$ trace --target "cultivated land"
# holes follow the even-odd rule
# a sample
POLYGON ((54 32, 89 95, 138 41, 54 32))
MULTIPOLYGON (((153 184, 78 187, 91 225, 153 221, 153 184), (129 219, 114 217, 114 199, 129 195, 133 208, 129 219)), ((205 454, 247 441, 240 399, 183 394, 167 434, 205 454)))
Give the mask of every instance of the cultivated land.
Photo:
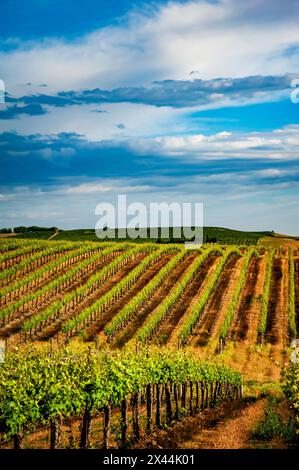
MULTIPOLYGON (((299 248, 296 240, 279 237, 279 245, 259 238, 259 246, 243 246, 209 243, 195 249, 186 249, 183 244, 113 242, 67 241, 58 239, 59 234, 49 241, 39 240, 0 239, 0 338, 5 338, 8 351, 18 350, 25 353, 33 348, 38 350, 59 349, 66 345, 72 350, 85 350, 91 343, 99 350, 138 350, 155 346, 170 351, 185 350, 190 352, 194 358, 228 364, 242 373, 245 379, 245 401, 236 401, 233 407, 225 403, 221 409, 224 421, 216 424, 211 438, 211 424, 214 411, 207 411, 200 418, 201 426, 209 428, 210 432, 192 434, 192 425, 188 424, 189 434, 176 436, 179 447, 210 447, 215 436, 218 447, 228 446, 235 439, 233 431, 226 441, 221 440, 221 434, 225 431, 230 419, 234 430, 244 428, 248 434, 238 437, 236 447, 251 447, 250 430, 263 414, 265 402, 260 396, 262 389, 279 382, 282 367, 289 359, 291 338, 297 337, 299 326, 299 248), (246 401, 251 396, 255 395, 256 403, 246 401)), ((42 431, 31 436, 28 446, 43 446, 43 435, 42 431)), ((167 439, 173 439, 165 433, 157 434, 151 444, 162 442, 167 448, 167 439)), ((78 435, 78 420, 70 423, 73 435, 78 435)), ((96 425, 101 428, 101 421, 96 425)))

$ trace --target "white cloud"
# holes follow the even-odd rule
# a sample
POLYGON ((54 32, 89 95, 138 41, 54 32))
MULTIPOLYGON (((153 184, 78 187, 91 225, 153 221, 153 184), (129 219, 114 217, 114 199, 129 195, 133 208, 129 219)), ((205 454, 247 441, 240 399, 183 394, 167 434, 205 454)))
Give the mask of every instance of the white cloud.
POLYGON ((183 111, 166 107, 160 108, 148 105, 128 103, 102 104, 99 108, 106 112, 93 112, 96 105, 78 105, 61 108, 46 107, 50 112, 42 116, 25 116, 18 119, 1 121, 1 127, 2 131, 14 131, 23 135, 40 134, 44 135, 55 134, 62 132, 76 133, 82 135, 88 140, 92 141, 109 140, 111 139, 118 140, 128 136, 150 136, 159 134, 168 133, 170 126, 175 133, 188 130, 188 122, 185 121, 183 111), (116 126, 122 121, 126 128, 121 129, 116 126))
POLYGON ((139 193, 144 191, 148 191, 152 189, 149 185, 140 185, 132 183, 133 184, 126 184, 125 180, 121 182, 118 180, 107 180, 93 182, 84 183, 56 190, 55 193, 70 194, 89 194, 110 193, 108 192, 118 193, 116 192, 123 193, 134 192, 139 193))
POLYGON ((177 157, 185 156, 186 160, 195 159, 203 160, 216 159, 218 160, 239 158, 246 159, 259 159, 264 158, 272 160, 299 160, 298 146, 299 140, 299 125, 292 125, 278 130, 266 132, 239 133, 222 132, 212 135, 208 135, 166 136, 143 139, 136 139, 128 140, 126 144, 133 150, 142 154, 156 154, 177 157))
POLYGON ((299 41, 298 14, 296 2, 272 2, 264 0, 258 0, 254 2, 241 2, 237 0, 223 0, 216 3, 209 3, 205 1, 192 1, 188 3, 169 3, 151 11, 147 7, 143 13, 131 12, 126 21, 115 26, 109 26, 98 30, 71 42, 60 39, 45 39, 40 42, 20 43, 18 49, 0 53, 4 80, 8 90, 21 94, 25 91, 16 84, 29 82, 38 83, 47 82, 50 91, 65 89, 89 88, 95 86, 110 88, 127 84, 132 85, 165 78, 181 79, 188 78, 192 70, 197 70, 200 77, 206 79, 218 76, 237 77, 259 74, 282 74, 286 72, 298 73, 298 45, 299 41))

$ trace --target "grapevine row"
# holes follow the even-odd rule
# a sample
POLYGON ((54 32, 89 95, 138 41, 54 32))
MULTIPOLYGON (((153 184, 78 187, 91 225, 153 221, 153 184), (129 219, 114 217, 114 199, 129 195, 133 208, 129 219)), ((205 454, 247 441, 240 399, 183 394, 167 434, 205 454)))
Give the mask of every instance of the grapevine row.
MULTIPOLYGON (((99 285, 103 286, 112 276, 137 255, 141 253, 140 245, 131 249, 119 255, 109 263, 89 278, 87 282, 64 296, 63 298, 51 304, 48 308, 24 322, 21 329, 25 332, 32 332, 33 328, 36 332, 44 327, 49 321, 53 321, 57 319, 62 311, 65 313, 76 306, 77 303, 91 294, 97 289, 99 285)), ((114 248, 105 249, 102 253, 103 258, 112 253, 117 253, 114 248)), ((129 244, 125 243, 123 244, 119 244, 118 251, 125 250, 129 244)), ((145 251, 143 247, 141 251, 145 251)))
POLYGON ((181 345, 186 343, 200 319, 204 308, 212 293, 216 288, 218 284, 224 268, 227 262, 228 258, 235 254, 241 254, 239 250, 235 246, 227 249, 224 253, 215 271, 209 279, 208 283, 198 301, 191 310, 181 327, 180 331, 178 333, 178 339, 181 345))
POLYGON ((22 296, 33 285, 34 287, 57 272, 63 267, 67 265, 68 266, 75 263, 81 259, 90 257, 107 247, 103 245, 97 246, 92 245, 90 246, 85 244, 85 245, 70 251, 59 258, 43 266, 24 278, 18 280, 4 288, 0 289, 0 300, 5 303, 6 297, 10 294, 9 300, 11 300, 11 294, 14 293, 14 297, 21 294, 22 296))
POLYGON ((258 256, 257 252, 254 248, 250 248, 246 254, 247 255, 243 255, 243 262, 237 283, 234 290, 232 299, 226 312, 224 318, 224 320, 220 328, 219 337, 225 340, 227 336, 234 317, 236 313, 242 289, 244 284, 246 280, 248 270, 251 260, 254 255, 258 256))
POLYGON ((102 444, 104 448, 110 447, 109 435, 116 433, 120 447, 127 447, 130 440, 137 441, 144 432, 141 426, 140 414, 145 417, 147 434, 152 432, 154 427, 168 426, 185 415, 197 413, 203 409, 228 400, 240 398, 242 391, 242 375, 228 366, 206 362, 202 362, 189 355, 179 352, 162 351, 140 352, 103 353, 92 349, 79 355, 66 350, 62 352, 42 353, 28 353, 25 362, 22 354, 9 354, 4 365, 0 369, 0 413, 5 439, 13 439, 15 448, 23 448, 24 438, 42 426, 50 426, 50 447, 54 449, 60 447, 63 418, 82 417, 80 447, 85 448, 90 445, 91 424, 94 417, 102 412, 104 420, 102 444), (131 407, 132 417, 132 430, 130 434, 128 416, 131 407), (141 406, 145 402, 147 408, 141 406), (122 415, 119 419, 119 409, 122 415))
POLYGON ((137 333, 137 338, 139 342, 144 342, 152 337, 155 333, 158 327, 165 319, 190 282, 191 282, 194 276, 201 267, 204 262, 212 252, 219 251, 220 248, 210 247, 193 262, 186 272, 178 282, 172 289, 169 294, 162 302, 158 308, 152 313, 145 323, 140 329, 137 333))
MULTIPOLYGON (((71 334, 74 329, 77 333, 79 327, 87 324, 88 321, 99 317, 104 311, 112 305, 114 301, 119 299, 146 271, 150 266, 158 261, 166 253, 175 249, 168 245, 167 247, 163 247, 151 253, 134 269, 109 291, 105 295, 101 297, 89 307, 86 308, 75 318, 66 323, 62 328, 63 333, 71 334)), ((152 248, 150 244, 148 248, 152 248)))
POLYGON ((266 259, 266 270, 264 286, 262 295, 261 304, 261 313, 259 325, 259 332, 263 338, 266 331, 267 323, 268 307, 270 295, 271 280, 272 274, 273 260, 275 252, 276 251, 272 250, 267 252, 266 259))
POLYGON ((79 244, 72 244, 56 243, 58 244, 48 246, 41 251, 30 256, 19 263, 17 263, 12 266, 8 268, 3 270, 0 274, 0 280, 9 280, 14 277, 18 273, 27 273, 30 269, 38 267, 45 262, 46 259, 54 255, 59 255, 64 252, 75 248, 81 245, 79 244))
MULTIPOLYGON (((94 255, 90 258, 84 260, 72 269, 68 271, 33 293, 28 294, 4 308, 0 312, 0 319, 10 321, 10 317, 21 309, 21 307, 23 312, 25 305, 32 307, 36 307, 41 302, 50 295, 54 295, 61 291, 66 287, 67 287, 79 277, 83 277, 81 276, 92 267, 94 267, 101 259, 104 253, 100 252, 94 255)), ((111 247, 111 251, 115 250, 115 247, 111 247)))

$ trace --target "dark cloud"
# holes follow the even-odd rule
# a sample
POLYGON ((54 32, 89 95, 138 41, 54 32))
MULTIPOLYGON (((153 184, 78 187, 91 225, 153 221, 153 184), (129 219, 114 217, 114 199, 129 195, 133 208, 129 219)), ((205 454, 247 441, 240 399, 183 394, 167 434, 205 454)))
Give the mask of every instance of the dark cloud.
MULTIPOLYGON (((38 185, 44 188, 50 188, 64 183, 66 178, 72 181, 94 178, 111 178, 115 179, 128 178, 139 179, 144 185, 155 180, 155 186, 164 191, 166 187, 174 188, 179 182, 183 183, 196 175, 209 178, 213 175, 238 174, 246 172, 277 168, 282 169, 294 168, 294 171, 276 176, 275 182, 299 181, 298 161, 271 161, 267 158, 268 152, 265 152, 265 158, 246 160, 235 157, 232 165, 232 159, 196 159, 188 158, 183 154, 173 158, 149 151, 141 153, 127 147, 124 143, 108 141, 96 142, 89 142, 82 136, 75 133, 61 133, 56 135, 44 136, 38 134, 25 136, 10 132, 0 134, 1 151, 0 156, 0 185, 7 187, 38 185)), ((260 181, 272 181, 271 176, 266 173, 260 181)))
POLYGON ((7 109, 0 111, 0 119, 14 119, 20 116, 21 115, 28 115, 32 116, 43 115, 47 113, 47 111, 40 104, 36 103, 32 103, 32 104, 21 106, 16 105, 8 106, 7 109))
MULTIPOLYGON (((111 90, 104 90, 99 88, 76 91, 63 91, 53 95, 42 94, 23 96, 17 100, 11 96, 7 101, 14 102, 18 101, 27 105, 39 105, 40 107, 33 109, 33 113, 38 114, 42 114, 41 107, 45 106, 63 107, 67 106, 78 105, 113 103, 125 103, 123 102, 146 104, 160 107, 167 106, 178 108, 212 104, 224 98, 227 98, 233 101, 250 99, 258 93, 268 93, 285 90, 289 88, 292 80, 295 76, 294 74, 287 74, 282 76, 253 76, 235 79, 229 78, 217 78, 210 80, 203 80, 199 79, 189 80, 172 80, 156 81, 149 87, 124 87, 111 90)), ((30 108, 27 108, 28 114, 30 114, 30 108)), ((95 112, 101 112, 101 110, 92 110, 95 112)))

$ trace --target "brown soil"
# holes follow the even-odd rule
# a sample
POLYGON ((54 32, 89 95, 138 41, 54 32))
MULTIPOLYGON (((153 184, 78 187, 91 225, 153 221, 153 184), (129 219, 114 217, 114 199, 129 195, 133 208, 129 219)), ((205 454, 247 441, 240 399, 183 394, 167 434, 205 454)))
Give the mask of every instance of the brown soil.
POLYGON ((62 324, 79 314, 83 309, 90 306, 99 298, 108 292, 112 287, 118 283, 133 269, 142 261, 138 256, 134 261, 130 262, 114 274, 108 281, 101 284, 99 288, 92 293, 76 304, 75 308, 62 315, 58 320, 50 321, 50 326, 47 326, 36 335, 37 339, 41 339, 46 340, 58 333, 61 328, 62 324))
POLYGON ((252 315, 254 315, 256 309, 253 308, 254 303, 256 307, 256 289, 261 267, 262 262, 262 258, 253 257, 250 263, 246 279, 241 296, 238 308, 232 325, 232 329, 231 338, 236 339, 241 341, 246 338, 249 330, 249 326, 251 322, 252 315))
POLYGON ((194 298, 198 294, 201 289, 203 283, 211 269, 214 263, 217 256, 213 255, 207 258, 204 263, 196 274, 179 299, 170 313, 167 317, 167 321, 163 322, 157 333, 155 342, 162 344, 167 343, 171 336, 178 323, 188 309, 191 303, 194 298))
MULTIPOLYGON (((220 315, 224 305, 226 304, 230 293, 234 283, 234 274, 236 274, 236 267, 237 263, 235 255, 228 259, 221 275, 216 289, 208 302, 198 326, 194 332, 192 343, 195 346, 205 346, 211 338, 216 332, 220 323, 222 316, 220 315)), ((240 257, 239 261, 243 259, 240 257)))
MULTIPOLYGON (((22 324, 30 317, 44 310, 51 304, 62 298, 68 292, 83 284, 96 272, 103 267, 106 262, 107 261, 99 260, 99 262, 91 271, 87 272, 78 279, 73 280, 68 286, 56 295, 52 295, 49 293, 48 297, 38 306, 27 311, 23 312, 16 312, 15 317, 10 322, 0 329, 0 334, 7 337, 19 331, 22 324)), ((145 252, 137 255, 137 259, 140 261, 146 256, 145 252)), ((67 272, 70 268, 65 267, 63 272, 67 272)))
POLYGON ((113 316, 139 292, 159 271, 167 262, 174 255, 167 254, 161 259, 148 269, 128 291, 119 299, 115 302, 113 306, 106 311, 103 315, 90 326, 86 330, 86 336, 88 340, 92 340, 97 334, 101 332, 106 324, 112 320, 113 316))
POLYGON ((180 278, 188 268, 196 257, 196 253, 190 253, 190 255, 186 256, 176 268, 169 276, 165 281, 157 290, 151 299, 138 313, 125 329, 116 336, 112 346, 119 348, 123 347, 135 334, 138 329, 142 326, 146 319, 148 315, 158 307, 162 301, 167 295, 173 286, 180 278))
MULTIPOLYGON (((6 305, 13 302, 18 299, 20 295, 26 295, 30 293, 34 293, 35 292, 55 279, 56 277, 61 275, 67 272, 75 267, 84 260, 84 256, 80 256, 75 262, 74 259, 70 259, 68 266, 62 265, 64 266, 57 267, 56 272, 52 272, 46 277, 42 277, 38 278, 35 282, 31 282, 28 286, 25 286, 26 290, 21 294, 16 293, 18 290, 12 292, 12 300, 6 303, 6 305)), ((5 285, 9 285, 16 281, 20 280, 22 278, 28 275, 24 273, 5 285)), ((49 260, 36 268, 37 269, 44 267, 49 263, 51 263, 55 258, 55 257, 49 260)), ((120 252, 115 252, 107 256, 112 259, 120 252)), ((101 265, 104 265, 103 261, 101 265)), ((99 265, 97 269, 101 266, 99 265)), ((59 256, 56 257, 58 259, 59 256)))
POLYGON ((275 258, 273 261, 273 267, 271 281, 270 295, 267 319, 267 322, 265 338, 266 342, 269 342, 274 345, 279 343, 282 347, 286 346, 286 337, 288 336, 287 315, 288 293, 286 282, 288 271, 288 264, 286 259, 282 258, 275 258))
POLYGON ((144 448, 161 448, 165 449, 169 448, 202 449, 235 449, 248 448, 252 447, 251 438, 251 431, 262 416, 265 404, 265 399, 260 399, 256 401, 250 400, 233 401, 223 404, 214 408, 208 409, 194 416, 186 418, 174 425, 170 430, 164 431, 158 431, 148 439, 139 444, 135 447, 144 448))
POLYGON ((18 250, 7 250, 3 252, 1 252, 1 254, 8 253, 12 256, 11 257, 5 261, 4 261, 0 264, 0 268, 2 269, 6 269, 18 263, 34 254, 36 254, 44 249, 43 247, 40 247, 20 255, 16 255, 15 252, 18 250))

